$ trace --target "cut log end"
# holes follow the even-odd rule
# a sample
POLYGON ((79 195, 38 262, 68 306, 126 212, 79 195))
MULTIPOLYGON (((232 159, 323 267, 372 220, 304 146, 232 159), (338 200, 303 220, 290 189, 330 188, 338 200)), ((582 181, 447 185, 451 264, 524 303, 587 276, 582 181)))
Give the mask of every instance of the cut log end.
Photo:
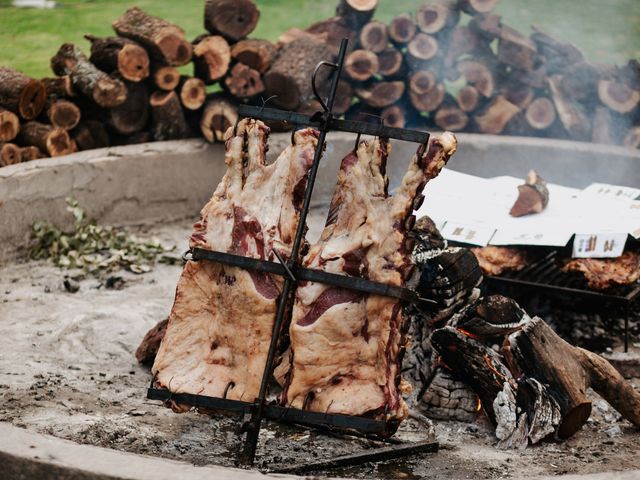
POLYGON ((480 95, 477 89, 473 86, 467 85, 458 91, 456 98, 459 108, 464 112, 472 112, 478 107, 479 103, 480 95))
POLYGON ((401 81, 394 81, 390 82, 381 82, 375 83, 372 87, 356 89, 356 93, 363 103, 374 108, 383 108, 393 104, 401 98, 405 89, 405 84, 401 81))
POLYGON ((239 98, 248 98, 253 97, 263 92, 265 87, 259 72, 242 63, 237 63, 231 70, 229 74, 225 79, 225 84, 231 94, 239 98))
POLYGON ((388 29, 388 34, 391 41, 398 45, 404 45, 410 41, 415 35, 417 30, 417 26, 412 18, 409 14, 401 14, 391 20, 388 29))
POLYGON ((598 95, 603 104, 615 111, 622 114, 628 113, 635 109, 640 104, 640 91, 633 90, 624 84, 605 80, 601 80, 598 84, 598 95))
POLYGON ((0 167, 12 165, 22 162, 21 155, 21 151, 20 147, 12 143, 0 143, 0 167))
POLYGON ((379 61, 377 56, 371 51, 361 49, 359 50, 355 50, 347 56, 344 67, 346 72, 349 77, 356 81, 365 81, 369 79, 379 71, 379 61))
POLYGON ((204 23, 205 29, 211 33, 221 35, 227 39, 234 42, 244 38, 256 28, 260 13, 256 6, 252 0, 208 0, 205 2, 204 23))
POLYGON ((382 52, 387 46, 389 41, 387 27, 384 23, 377 21, 372 21, 365 25, 360 33, 360 43, 363 49, 377 53, 382 52))
POLYGON ((443 84, 438 84, 426 92, 422 94, 415 93, 414 91, 410 91, 410 100, 412 105, 420 112, 432 112, 438 109, 445 98, 446 90, 443 84))
POLYGON ((133 44, 126 44, 118 53, 118 70, 124 79, 134 82, 138 82, 148 77, 149 75, 149 58, 147 52, 140 46, 133 44))
POLYGON ((52 103, 47 112, 47 115, 51 124, 62 129, 67 130, 73 129, 80 122, 81 114, 80 109, 74 103, 64 100, 59 100, 52 103))
POLYGON ((8 142, 14 139, 18 134, 20 128, 20 124, 18 116, 11 111, 0 108, 0 143, 4 142, 8 142))
POLYGON ((77 146, 73 140, 70 137, 67 131, 60 128, 54 128, 48 136, 46 140, 46 144, 47 150, 51 157, 55 157, 73 153, 77 151, 77 146))
POLYGON ((407 52, 413 57, 418 60, 426 61, 435 57, 439 51, 438 42, 433 36, 423 33, 419 33, 407 44, 407 52))
POLYGON ((378 65, 379 63, 378 73, 385 77, 397 77, 403 74, 403 56, 401 52, 394 48, 387 48, 378 54, 378 65))
POLYGON ((193 50, 195 74, 208 84, 210 84, 220 79, 227 73, 231 59, 231 52, 228 42, 221 36, 216 35, 212 36, 207 36, 199 40, 195 45, 193 50))
POLYGON ((270 42, 266 40, 261 40, 250 39, 243 40, 233 45, 230 52, 231 58, 261 73, 266 72, 270 66, 275 49, 274 45, 270 42))
POLYGON ((478 91, 482 95, 486 98, 490 98, 494 95, 495 85, 494 76, 488 66, 481 62, 472 60, 464 60, 458 63, 457 68, 458 72, 463 75, 469 85, 474 86, 478 91))
POLYGON ((336 8, 336 15, 342 17, 347 25, 354 30, 359 30, 370 20, 373 15, 378 3, 378 0, 340 0, 336 8))
POLYGON ((435 34, 442 31, 443 29, 451 27, 458 23, 459 17, 459 11, 444 2, 438 3, 428 3, 419 8, 416 14, 416 19, 418 26, 422 32, 429 34, 435 34))
POLYGON ((105 77, 98 80, 95 85, 92 96, 95 102, 99 105, 106 108, 111 108, 120 105, 126 100, 127 92, 126 86, 120 81, 109 77, 105 77))
POLYGON ((392 105, 382 110, 381 115, 384 125, 395 128, 405 128, 407 124, 407 117, 405 109, 399 105, 392 105))
POLYGON ((418 95, 424 94, 433 89, 437 84, 437 79, 436 75, 432 72, 427 70, 421 70, 411 74, 409 78, 409 85, 410 91, 418 95))
POLYGON ((445 131, 461 131, 468 125, 469 117, 462 110, 454 106, 449 107, 443 107, 438 110, 435 116, 435 122, 438 127, 445 131))
POLYGON ((460 9, 467 13, 474 15, 480 13, 488 13, 494 10, 499 0, 460 0, 458 5, 460 9))
POLYGON ((525 116, 528 124, 533 128, 537 130, 542 130, 551 126, 556 121, 556 115, 555 108, 552 101, 545 97, 539 97, 529 104, 526 110, 525 116))
POLYGON ((273 103, 280 108, 291 110, 296 110, 300 104, 301 93, 298 85, 292 77, 284 73, 273 71, 268 71, 263 78, 264 85, 269 97, 274 96, 273 103))
POLYGON ((180 99, 183 106, 190 110, 197 110, 202 107, 206 99, 206 90, 204 82, 200 79, 196 78, 187 78, 182 85, 180 89, 180 99))
POLYGON ((224 134, 228 129, 236 124, 238 120, 238 116, 236 108, 232 103, 222 98, 217 98, 208 101, 205 106, 200 125, 201 131, 206 140, 212 143, 218 141, 223 141, 224 134))
POLYGON ((43 84, 39 81, 31 79, 25 86, 20 93, 19 102, 19 115, 26 120, 30 120, 38 116, 44 107, 46 100, 46 92, 43 84))
POLYGON ((191 45, 184 37, 182 33, 172 32, 170 31, 157 38, 156 43, 164 55, 164 57, 168 64, 172 66, 179 66, 187 64, 191 61, 192 51, 191 45))

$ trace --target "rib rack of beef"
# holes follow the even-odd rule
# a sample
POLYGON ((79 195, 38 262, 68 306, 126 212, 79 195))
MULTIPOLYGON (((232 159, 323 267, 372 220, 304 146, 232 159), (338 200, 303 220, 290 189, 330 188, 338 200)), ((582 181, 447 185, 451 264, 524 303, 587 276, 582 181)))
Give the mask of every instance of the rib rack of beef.
MULTIPOLYGON (((188 393, 239 400, 252 401, 258 394, 276 312, 276 301, 281 289, 282 277, 205 261, 188 261, 178 284, 166 332, 152 369, 157 385, 176 393, 188 393)), ((317 142, 317 132, 311 128, 295 132, 294 144, 286 148, 274 163, 266 166, 265 159, 269 129, 259 120, 242 120, 235 129, 230 128, 225 135, 227 172, 208 203, 201 212, 201 220, 195 224, 189 246, 235 254, 258 259, 275 261, 274 249, 287 259, 290 254, 302 204, 302 198, 317 142)), ((182 406, 171 405, 177 412, 182 406)))
MULTIPOLYGON (((280 401, 285 405, 311 411, 366 416, 392 421, 405 419, 408 409, 401 398, 400 365, 405 345, 405 321, 399 299, 336 288, 321 283, 307 282, 300 284, 296 291, 290 328, 290 345, 275 373, 283 388, 280 401)), ((358 148, 343 159, 325 227, 320 239, 303 258, 302 266, 338 274, 364 278, 389 285, 404 286, 414 267, 411 258, 413 241, 408 234, 415 220, 412 211, 423 199, 421 192, 427 181, 435 177, 456 149, 456 139, 451 133, 445 133, 439 137, 432 137, 427 149, 421 147, 413 158, 400 187, 393 196, 388 195, 385 168, 390 148, 385 139, 359 143, 358 148)))

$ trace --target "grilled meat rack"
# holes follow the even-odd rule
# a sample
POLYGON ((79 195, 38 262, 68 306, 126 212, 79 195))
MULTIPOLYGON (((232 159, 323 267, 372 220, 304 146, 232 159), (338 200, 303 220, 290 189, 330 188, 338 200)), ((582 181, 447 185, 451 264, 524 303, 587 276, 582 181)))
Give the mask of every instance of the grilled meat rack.
MULTIPOLYGON (((418 143, 426 149, 429 138, 429 133, 335 118, 331 112, 345 57, 348 41, 345 37, 341 43, 336 63, 322 61, 316 67, 311 80, 312 91, 323 110, 311 116, 293 112, 270 108, 241 105, 238 112, 240 116, 266 120, 285 122, 296 127, 309 126, 315 128, 320 132, 304 196, 300 217, 289 260, 285 261, 274 251, 279 263, 255 259, 226 253, 195 248, 190 251, 190 261, 211 261, 282 276, 284 280, 278 305, 266 362, 263 373, 258 397, 253 402, 249 402, 185 393, 173 393, 166 389, 155 388, 153 379, 147 393, 149 399, 167 401, 242 415, 245 420, 241 430, 246 433, 239 459, 242 464, 253 465, 260 430, 263 418, 272 420, 381 438, 387 438, 396 431, 397 424, 364 417, 314 412, 265 403, 273 371, 275 358, 290 297, 296 287, 297 282, 302 280, 318 282, 359 291, 398 298, 404 301, 410 301, 415 297, 412 292, 403 288, 373 282, 366 279, 332 274, 318 270, 302 268, 299 264, 299 255, 315 180, 328 131, 338 131, 377 136, 418 143), (318 92, 315 77, 322 67, 333 69, 329 93, 326 102, 318 92)), ((350 463, 381 460, 421 452, 431 452, 437 450, 437 443, 429 440, 405 445, 401 444, 345 457, 342 461, 350 463)))

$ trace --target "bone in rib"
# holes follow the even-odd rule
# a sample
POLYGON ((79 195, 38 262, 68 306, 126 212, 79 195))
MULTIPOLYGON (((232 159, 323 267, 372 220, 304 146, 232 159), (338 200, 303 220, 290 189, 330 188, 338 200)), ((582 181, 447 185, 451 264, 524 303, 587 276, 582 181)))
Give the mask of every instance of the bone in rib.
MULTIPOLYGON (((370 416, 391 421, 404 419, 408 410, 400 395, 400 364, 405 346, 405 323, 401 304, 398 299, 337 288, 319 283, 308 282, 299 285, 295 297, 290 330, 290 345, 275 373, 283 388, 280 402, 293 407, 322 412, 370 416)), ((422 199, 421 192, 427 181, 435 177, 456 149, 456 139, 451 133, 446 133, 438 138, 432 138, 426 153, 422 147, 414 157, 398 191, 392 196, 388 195, 385 165, 389 150, 388 142, 383 139, 360 143, 357 150, 346 156, 342 162, 326 225, 319 241, 311 247, 302 262, 303 266, 338 274, 364 278, 389 285, 404 286, 413 269, 411 258, 413 246, 408 234, 415 219, 411 214, 414 208, 422 199)))
MULTIPOLYGON (((276 301, 281 289, 282 279, 277 276, 206 261, 197 262, 189 261, 185 266, 178 286, 166 333, 159 350, 152 370, 158 385, 176 393, 188 393, 220 397, 238 400, 253 401, 258 394, 276 313, 276 301)), ((317 132, 309 128, 296 132, 294 145, 287 147, 273 164, 266 166, 265 161, 269 129, 260 121, 243 120, 237 126, 235 133, 231 127, 225 136, 227 172, 208 203, 201 212, 201 220, 195 224, 189 246, 232 253, 253 258, 275 261, 274 248, 285 258, 289 257, 300 214, 304 192, 317 141, 317 132)), ((172 405, 179 412, 181 407, 172 405)))

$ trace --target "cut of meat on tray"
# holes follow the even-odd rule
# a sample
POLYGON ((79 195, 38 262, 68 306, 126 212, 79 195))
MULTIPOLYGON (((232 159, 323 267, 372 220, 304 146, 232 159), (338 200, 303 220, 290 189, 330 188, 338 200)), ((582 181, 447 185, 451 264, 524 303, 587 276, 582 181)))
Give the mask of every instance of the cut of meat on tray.
POLYGON ((621 256, 616 258, 600 259, 593 258, 573 259, 567 262, 562 269, 567 272, 578 272, 583 274, 590 288, 598 290, 604 290, 617 285, 626 285, 637 281, 640 277, 640 253, 632 251, 627 251, 621 256))
MULTIPOLYGON (((189 261, 185 266, 178 285, 166 332, 152 369, 157 385, 176 393, 188 393, 239 400, 253 401, 258 394, 276 313, 276 301, 281 289, 282 277, 206 261, 189 261)), ((252 258, 276 261, 275 249, 285 258, 289 257, 300 214, 304 192, 317 141, 317 132, 309 128, 295 132, 294 144, 286 148, 275 162, 267 166, 265 162, 269 129, 261 121, 243 120, 235 128, 230 128, 225 135, 227 172, 208 203, 201 212, 201 220, 195 224, 189 246, 230 253, 252 258)), ((174 411, 182 411, 182 406, 173 404, 174 411)))
POLYGON ((496 276, 508 271, 517 271, 521 270, 527 266, 529 261, 526 252, 522 250, 514 248, 495 246, 487 246, 480 248, 472 248, 471 250, 475 255, 484 274, 496 276))
MULTIPOLYGON (((285 405, 311 411, 366 416, 384 420, 395 426, 407 415, 407 408, 400 394, 409 386, 400 379, 400 365, 404 351, 406 327, 401 302, 394 298, 338 288, 319 283, 308 282, 300 285, 296 292, 290 328, 290 346, 276 370, 276 378, 283 387, 280 402, 285 405)), ((325 227, 319 241, 311 247, 302 262, 303 266, 336 274, 365 278, 375 282, 402 287, 414 268, 411 258, 414 240, 408 236, 415 220, 412 212, 423 200, 421 192, 427 181, 435 177, 456 149, 456 140, 453 134, 445 133, 431 139, 427 149, 421 147, 413 159, 399 189, 391 197, 387 191, 388 180, 384 171, 390 145, 383 139, 360 143, 356 152, 350 153, 343 159, 325 227)))

